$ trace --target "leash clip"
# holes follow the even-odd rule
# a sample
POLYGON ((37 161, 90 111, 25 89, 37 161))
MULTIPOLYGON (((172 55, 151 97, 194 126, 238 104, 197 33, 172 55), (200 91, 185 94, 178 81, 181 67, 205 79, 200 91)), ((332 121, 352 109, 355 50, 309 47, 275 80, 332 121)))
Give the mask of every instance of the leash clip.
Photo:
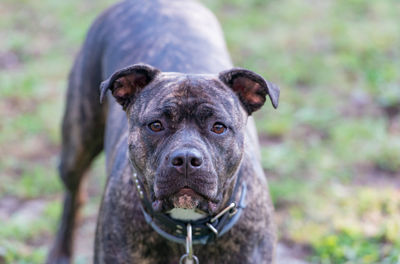
POLYGON ((190 223, 188 223, 187 226, 186 246, 186 252, 180 259, 179 264, 199 264, 199 261, 197 257, 193 254, 192 235, 192 227, 190 223))

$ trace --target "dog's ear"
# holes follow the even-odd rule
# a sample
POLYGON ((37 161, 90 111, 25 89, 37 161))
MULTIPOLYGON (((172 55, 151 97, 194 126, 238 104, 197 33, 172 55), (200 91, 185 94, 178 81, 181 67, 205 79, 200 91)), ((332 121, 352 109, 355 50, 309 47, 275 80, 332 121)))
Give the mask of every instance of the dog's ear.
POLYGON ((160 72, 159 70, 149 65, 143 64, 135 64, 122 69, 117 71, 108 79, 102 82, 100 86, 100 103, 102 102, 106 93, 108 89, 111 90, 112 94, 116 99, 118 103, 122 105, 124 110, 140 91, 154 79, 160 72))
POLYGON ((278 86, 272 83, 265 80, 259 75, 251 71, 245 69, 237 68, 233 68, 233 69, 222 72, 219 74, 219 78, 222 82, 233 90, 238 96, 250 116, 253 112, 261 108, 261 106, 265 103, 266 99, 266 95, 268 95, 272 104, 274 108, 278 108, 278 104, 280 91, 278 86))

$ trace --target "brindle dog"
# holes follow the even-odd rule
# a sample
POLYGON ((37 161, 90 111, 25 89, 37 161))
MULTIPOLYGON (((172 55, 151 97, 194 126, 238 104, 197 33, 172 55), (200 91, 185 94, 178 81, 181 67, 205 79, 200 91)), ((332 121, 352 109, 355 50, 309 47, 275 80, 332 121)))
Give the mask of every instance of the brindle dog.
POLYGON ((71 263, 74 229, 82 199, 82 179, 92 160, 104 149, 106 153, 107 181, 98 218, 95 242, 94 263, 178 263, 180 256, 185 253, 184 246, 161 237, 145 220, 143 210, 149 214, 156 212, 185 223, 216 215, 224 209, 231 198, 237 201, 244 191, 234 191, 235 186, 247 184, 246 206, 237 221, 227 233, 204 245, 194 245, 194 253, 202 263, 273 263, 275 236, 272 220, 272 208, 266 179, 260 164, 259 148, 253 119, 249 116, 263 105, 268 96, 274 107, 278 105, 279 89, 254 72, 233 67, 218 23, 212 14, 197 2, 186 0, 156 0, 148 1, 130 0, 116 4, 100 16, 91 28, 70 74, 66 108, 62 128, 62 146, 60 174, 66 189, 62 218, 55 242, 48 258, 48 263, 71 263), (155 212, 144 206, 143 199, 148 200, 155 212), (101 95, 98 88, 101 81, 109 77, 101 86, 101 95))

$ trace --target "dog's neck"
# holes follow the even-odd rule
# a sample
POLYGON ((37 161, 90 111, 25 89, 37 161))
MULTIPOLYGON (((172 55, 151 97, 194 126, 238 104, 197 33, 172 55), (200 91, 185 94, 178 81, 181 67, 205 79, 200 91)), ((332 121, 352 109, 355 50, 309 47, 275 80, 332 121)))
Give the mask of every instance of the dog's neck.
POLYGON ((173 208, 172 210, 168 211, 169 216, 177 220, 188 221, 195 221, 207 217, 207 214, 200 212, 194 209, 193 209, 173 208))

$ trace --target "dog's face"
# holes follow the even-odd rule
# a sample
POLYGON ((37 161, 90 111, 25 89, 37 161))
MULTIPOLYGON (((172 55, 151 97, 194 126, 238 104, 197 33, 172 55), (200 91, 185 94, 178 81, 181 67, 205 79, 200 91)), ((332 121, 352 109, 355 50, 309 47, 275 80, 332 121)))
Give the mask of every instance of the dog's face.
POLYGON ((217 76, 209 75, 191 75, 176 73, 163 73, 147 65, 134 65, 115 73, 102 84, 102 97, 108 88, 127 113, 129 125, 129 153, 132 164, 140 176, 140 180, 153 203, 153 207, 156 211, 179 213, 176 209, 192 210, 199 214, 215 214, 229 197, 243 154, 244 136, 247 116, 264 104, 267 95, 269 95, 274 106, 277 106, 279 94, 278 88, 250 71, 239 69, 235 69, 221 73, 217 76))

